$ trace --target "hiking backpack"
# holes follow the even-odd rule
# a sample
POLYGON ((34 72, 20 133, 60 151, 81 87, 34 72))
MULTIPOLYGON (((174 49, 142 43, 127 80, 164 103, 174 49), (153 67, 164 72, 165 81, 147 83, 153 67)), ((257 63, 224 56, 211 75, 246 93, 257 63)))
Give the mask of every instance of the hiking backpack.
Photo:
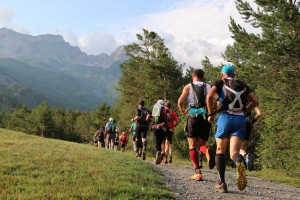
POLYGON ((153 122, 153 124, 157 124, 161 123, 166 122, 166 111, 165 107, 158 105, 154 105, 152 112, 153 122))
POLYGON ((194 103, 193 108, 201 108, 205 107, 206 103, 205 105, 206 99, 205 101, 206 97, 206 83, 204 83, 200 86, 198 86, 193 83, 191 83, 191 85, 194 95, 194 103))
POLYGON ((243 111, 245 108, 247 99, 246 98, 246 88, 244 83, 238 80, 232 78, 230 79, 225 79, 225 81, 224 86, 226 90, 226 94, 224 99, 222 103, 222 107, 225 109, 227 109, 234 112, 243 111))

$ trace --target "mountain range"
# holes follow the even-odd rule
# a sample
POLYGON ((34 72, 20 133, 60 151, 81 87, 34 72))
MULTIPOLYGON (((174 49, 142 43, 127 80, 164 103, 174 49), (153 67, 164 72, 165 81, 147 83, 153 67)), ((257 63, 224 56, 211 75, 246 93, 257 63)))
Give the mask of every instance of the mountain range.
POLYGON ((115 97, 117 97, 115 88, 120 75, 119 65, 127 58, 123 47, 117 48, 114 52, 109 55, 104 53, 97 55, 89 55, 82 51, 77 46, 73 46, 64 40, 62 36, 49 34, 36 36, 22 34, 6 28, 0 28, 0 109, 12 108, 17 106, 23 104, 33 107, 45 102, 52 106, 62 107, 68 109, 73 109, 88 110, 94 108, 101 103, 106 102, 112 106, 115 97))

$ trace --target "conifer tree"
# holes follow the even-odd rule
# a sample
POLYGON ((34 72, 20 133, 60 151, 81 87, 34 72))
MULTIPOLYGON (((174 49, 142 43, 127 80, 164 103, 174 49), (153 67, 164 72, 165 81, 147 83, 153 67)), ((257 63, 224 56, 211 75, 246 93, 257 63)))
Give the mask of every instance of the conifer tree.
POLYGON ((172 56, 168 48, 165 46, 164 41, 159 35, 154 32, 143 29, 143 34, 137 34, 138 43, 133 43, 126 46, 125 47, 126 52, 129 59, 121 64, 121 75, 118 86, 119 96, 117 103, 117 111, 119 114, 121 124, 128 126, 131 122, 128 120, 132 118, 139 99, 144 99, 146 103, 146 106, 150 108, 156 101, 160 99, 169 100, 175 103, 180 93, 179 89, 182 84, 182 68, 172 56))
POLYGON ((260 106, 263 112, 264 117, 260 125, 262 125, 260 130, 261 138, 257 153, 260 157, 262 167, 267 167, 285 169, 287 173, 293 172, 293 175, 300 176, 299 166, 296 171, 294 167, 300 165, 299 160, 300 155, 299 152, 300 142, 299 137, 299 120, 294 120, 298 114, 300 90, 300 22, 299 1, 295 0, 279 0, 273 1, 257 0, 255 1, 257 8, 253 8, 247 1, 241 0, 236 0, 236 6, 243 19, 257 29, 256 33, 251 33, 231 19, 229 28, 233 35, 234 45, 229 45, 224 53, 224 58, 236 66, 239 77, 245 80, 256 92, 260 100, 260 106))

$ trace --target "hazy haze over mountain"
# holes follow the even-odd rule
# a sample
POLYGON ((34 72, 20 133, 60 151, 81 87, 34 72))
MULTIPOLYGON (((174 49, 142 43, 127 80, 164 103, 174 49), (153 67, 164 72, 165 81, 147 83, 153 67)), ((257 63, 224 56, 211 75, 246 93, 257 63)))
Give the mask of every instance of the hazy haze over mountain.
POLYGON ((0 92, 18 100, 22 103, 30 104, 18 98, 18 94, 7 94, 7 89, 8 83, 18 85, 31 90, 39 97, 40 101, 48 101, 55 105, 70 108, 91 109, 101 102, 107 101, 111 102, 111 96, 115 96, 115 92, 114 88, 120 75, 119 68, 119 64, 126 59, 124 48, 122 47, 117 48, 112 54, 89 55, 83 52, 77 46, 72 46, 59 35, 44 35, 34 36, 18 33, 10 29, 0 28, 0 92), (45 96, 44 100, 41 96, 45 96))

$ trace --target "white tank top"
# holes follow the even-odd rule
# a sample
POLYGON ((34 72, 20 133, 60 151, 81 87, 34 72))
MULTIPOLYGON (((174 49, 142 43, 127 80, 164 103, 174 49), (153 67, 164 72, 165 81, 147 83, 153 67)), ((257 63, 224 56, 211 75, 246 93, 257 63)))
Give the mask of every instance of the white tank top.
MULTIPOLYGON (((187 100, 189 104, 189 107, 193 106, 195 102, 194 101, 194 93, 190 82, 189 87, 189 94, 187 100)), ((209 84, 203 82, 197 81, 195 81, 192 83, 199 87, 199 86, 203 86, 201 85, 206 84, 206 88, 205 86, 206 92, 205 90, 206 96, 211 87, 209 84)))

